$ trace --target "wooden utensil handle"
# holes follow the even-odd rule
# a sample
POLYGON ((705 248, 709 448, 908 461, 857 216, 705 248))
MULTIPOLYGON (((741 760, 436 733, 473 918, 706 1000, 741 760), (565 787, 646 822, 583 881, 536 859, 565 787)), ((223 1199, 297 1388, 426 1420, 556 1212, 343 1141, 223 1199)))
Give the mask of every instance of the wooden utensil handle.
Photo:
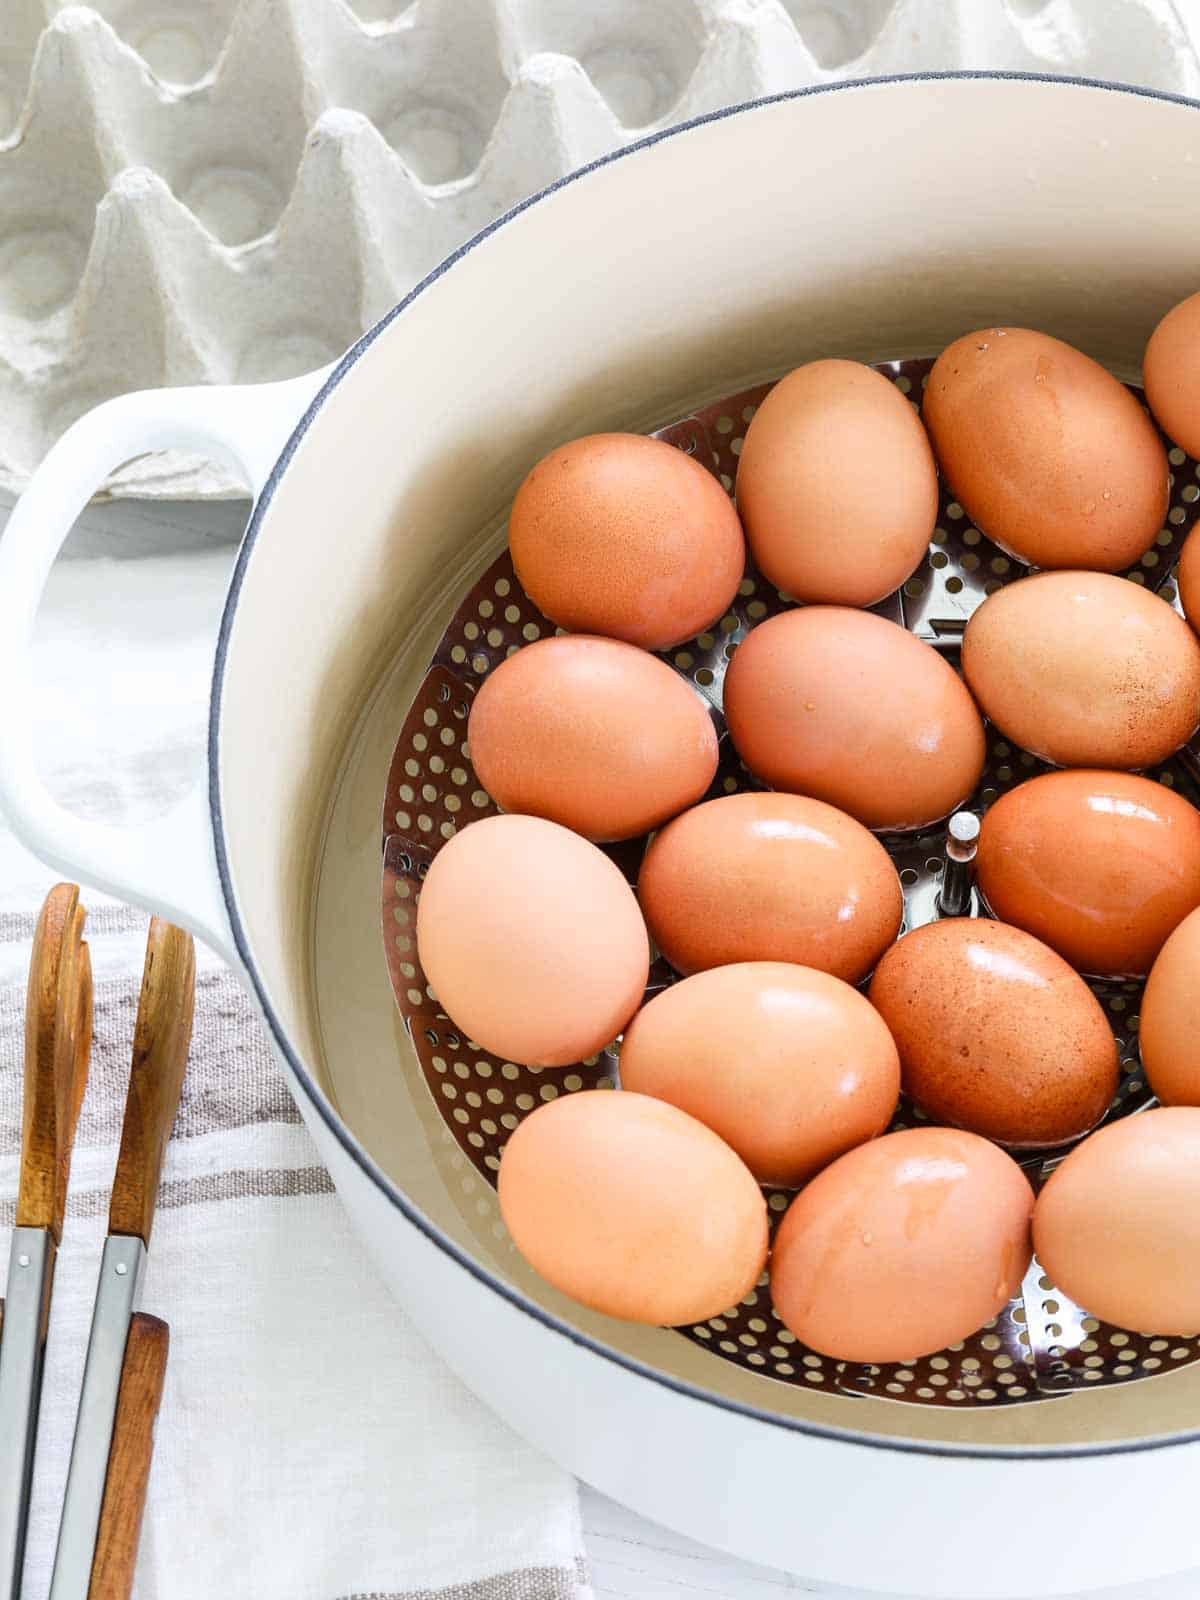
POLYGON ((162 1398, 169 1343, 169 1327, 157 1318, 136 1312, 131 1319, 123 1366, 96 1547, 87 1600, 128 1600, 133 1583, 154 1444, 154 1429, 162 1398))

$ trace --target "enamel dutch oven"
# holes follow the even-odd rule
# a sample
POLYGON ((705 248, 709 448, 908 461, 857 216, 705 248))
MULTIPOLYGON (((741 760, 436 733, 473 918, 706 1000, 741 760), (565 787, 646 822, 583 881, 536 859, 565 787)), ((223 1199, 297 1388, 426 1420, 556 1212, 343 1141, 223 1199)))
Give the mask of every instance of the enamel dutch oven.
POLYGON ((812 1389, 733 1364, 674 1332, 620 1324, 575 1307, 523 1268, 505 1241, 488 1186, 464 1184, 392 1000, 379 934, 379 814, 392 744, 431 650, 459 598, 501 545, 507 505, 528 465, 557 442, 595 429, 649 429, 820 354, 875 360, 932 353, 963 331, 994 321, 1038 327, 1078 344, 1130 380, 1155 320, 1198 285, 1200 107, 1180 100, 1085 82, 963 74, 842 86, 738 107, 636 145, 523 204, 438 269, 329 371, 277 386, 136 394, 109 402, 76 424, 50 453, 14 514, 0 550, 0 677, 7 702, 0 746, 0 792, 18 835, 53 867, 186 924, 230 959, 255 996, 294 1094, 351 1216, 407 1311, 450 1365, 511 1425, 567 1468, 651 1517, 746 1557, 824 1581, 926 1595, 1027 1596, 1126 1583, 1200 1564, 1200 1366, 1027 1404, 934 1406, 812 1389), (66 814, 41 787, 32 755, 28 647, 44 579, 73 519, 110 469, 141 452, 175 445, 220 455, 240 466, 257 497, 224 612, 213 677, 207 787, 166 820, 127 834, 66 814))

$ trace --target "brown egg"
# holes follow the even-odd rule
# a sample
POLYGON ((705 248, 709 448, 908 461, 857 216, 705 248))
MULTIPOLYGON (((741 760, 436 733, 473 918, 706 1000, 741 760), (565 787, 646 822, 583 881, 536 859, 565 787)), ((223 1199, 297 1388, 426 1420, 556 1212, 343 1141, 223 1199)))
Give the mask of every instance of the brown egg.
POLYGON ((632 1093, 594 1090, 568 1094, 535 1110, 519 1124, 504 1148, 497 1180, 502 1216, 521 1254, 555 1287, 595 1310, 641 1323, 671 1325, 701 1321, 736 1304, 756 1284, 767 1253, 767 1213, 764 1197, 741 1159, 703 1124, 663 1101, 632 1093))
POLYGON ((879 842, 855 820, 819 801, 782 794, 742 793, 711 800, 679 816, 654 837, 645 856, 638 883, 639 899, 653 938, 669 962, 685 975, 733 962, 775 960, 810 966, 853 982, 865 975, 898 933, 903 907, 897 871, 879 842))
POLYGON ((1100 1004, 1077 973, 1047 945, 1016 928, 984 918, 945 919, 913 930, 884 955, 871 983, 870 998, 894 1036, 900 1055, 904 1091, 936 1121, 965 1128, 1010 1147, 1041 1148, 1076 1138, 1095 1126, 1108 1110, 1120 1080, 1117 1046, 1100 1004))
POLYGON ((1158 596, 1120 577, 1090 572, 1051 572, 1009 584, 987 598, 967 623, 962 646, 962 666, 968 685, 990 719, 1016 744, 1058 766, 1141 768, 1162 761, 1188 739, 1200 723, 1200 644, 1178 614, 1158 596))
POLYGON ((1200 540, 1197 536, 1200 523, 1193 527, 1184 543, 1177 570, 1177 578, 1180 600, 1185 614, 1194 631, 1200 632, 1200 540))
POLYGON ((1018 1291, 1029 1264, 1032 1190, 1017 1163, 993 1144, 968 1132, 941 1128, 919 1128, 892 1133, 849 1152, 819 1174, 793 1201, 775 1236, 771 1267, 771 1294, 777 1314, 802 1343, 836 1359, 866 1364, 914 1360, 967 1338, 1001 1310, 1018 1291))
POLYGON ((843 1152, 882 1132, 893 1116, 899 1091, 899 1064, 893 1038, 875 1010, 853 987, 823 972, 785 963, 753 962, 714 968, 681 981, 654 997, 634 1018, 623 1038, 620 1066, 623 1087, 670 1102, 711 1127, 736 1151, 761 1183, 796 1186, 843 1152))
POLYGON ((1040 1192, 1034 1216, 1034 1238, 1037 1258, 1057 1288, 1096 1318, 1143 1334, 1188 1336, 1200 1333, 1200 1107, 1170 1107, 1128 1116, 1097 1131, 1069 1154, 1040 1192))
POLYGON ((1133 564, 1154 541, 1167 512, 1168 467, 1161 439, 1140 403, 1103 367, 1065 343, 1030 329, 992 327, 964 336, 945 348, 929 375, 921 412, 943 472, 970 518, 991 539, 1020 561, 1046 568, 1078 568, 1114 572, 1133 564))
POLYGON ((906 830, 932 823, 955 809, 975 789, 986 757, 983 724, 968 691, 950 665, 933 648, 899 626, 877 615, 850 608, 811 606, 781 614, 755 627, 738 649, 727 671, 723 705, 733 741, 746 764, 774 788, 810 795, 836 805, 873 830, 906 830))
POLYGON ((646 833, 702 797, 712 782, 718 759, 717 735, 707 705, 680 674, 652 655, 620 641, 581 635, 546 638, 517 651, 487 676, 472 705, 468 727, 470 755, 480 782, 505 811, 535 814, 560 823, 597 842, 622 839, 646 833))
POLYGON ((758 408, 745 436, 737 473, 737 501, 754 558, 769 581, 797 599, 857 606, 870 606, 903 584, 926 553, 936 521, 938 494, 933 454, 914 407, 889 380, 861 363, 844 360, 818 360, 798 368, 775 385, 758 408))
POLYGON ((983 817, 976 863, 980 890, 994 915, 1041 938, 1077 969, 1092 976, 1135 978, 1145 976, 1168 935, 1200 901, 1200 814, 1178 794, 1146 778, 1124 773, 1083 770, 1045 774, 1018 786, 998 800, 983 817))
POLYGON ((536 464, 519 488, 510 516, 509 544, 516 573, 527 594, 550 620, 569 630, 615 637, 650 650, 662 650, 694 636, 723 614, 734 597, 745 566, 744 540, 737 513, 717 479, 679 448, 641 435, 613 433, 589 436, 560 446, 536 464))
POLYGON ((1170 438, 1192 456, 1200 455, 1200 294, 1193 294, 1168 311, 1156 327, 1148 342, 1143 361, 1143 380, 1146 399, 1159 425, 1170 438))
POLYGON ((1155 1095, 1163 1104, 1200 1106, 1200 909, 1189 914, 1167 939, 1154 962, 1140 1002, 1139 1048, 1146 1078, 1155 1095))
POLYGON ((514 815, 485 818, 461 830, 438 850, 422 886, 416 915, 419 960, 439 1002, 458 1027, 484 1048, 519 1063, 554 1066, 572 1064, 599 1050, 621 1032, 643 997, 648 971, 649 952, 646 930, 633 893, 615 865, 593 845, 559 825, 538 818, 514 815))

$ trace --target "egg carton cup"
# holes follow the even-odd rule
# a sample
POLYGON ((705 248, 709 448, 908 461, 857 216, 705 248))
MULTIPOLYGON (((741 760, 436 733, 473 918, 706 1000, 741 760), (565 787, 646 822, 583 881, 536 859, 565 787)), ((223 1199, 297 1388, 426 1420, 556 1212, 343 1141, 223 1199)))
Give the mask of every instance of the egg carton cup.
MULTIPOLYGON (((657 0, 203 0, 100 0, 88 7, 47 0, 5 0, 0 28, 0 489, 19 492, 52 442, 78 415, 116 393, 162 385, 253 382, 290 377, 332 361, 446 255, 524 197, 585 163, 649 133, 735 102, 841 78, 966 67, 1090 74, 1188 94, 1200 93, 1195 41, 1170 0, 657 0)), ((224 466, 172 452, 140 458, 109 480, 109 494, 227 496, 245 492, 224 466)))

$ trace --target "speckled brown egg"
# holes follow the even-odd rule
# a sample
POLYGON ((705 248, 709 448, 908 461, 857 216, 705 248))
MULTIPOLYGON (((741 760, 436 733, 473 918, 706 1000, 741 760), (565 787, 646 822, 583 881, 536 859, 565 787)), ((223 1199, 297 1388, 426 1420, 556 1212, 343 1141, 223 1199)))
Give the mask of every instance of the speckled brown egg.
POLYGON ((554 820, 597 842, 623 839, 646 833, 702 797, 712 782, 718 759, 717 738, 710 711, 698 693, 662 660, 620 641, 580 634, 543 639, 515 652, 486 678, 472 704, 468 728, 470 755, 480 782, 505 811, 528 813, 554 820))
POLYGON ((767 1215, 764 1197, 742 1160, 710 1129, 670 1104, 636 1093, 592 1090, 570 1094, 538 1108, 520 1123, 503 1150, 498 1179, 499 1208, 519 1251, 551 1284, 594 1310, 642 1323, 667 1326, 702 1321, 736 1304, 756 1283, 767 1254, 767 1215))
POLYGON ((1168 500, 1168 464, 1160 436, 1139 401, 1099 364, 1062 341, 1029 329, 991 327, 961 337, 945 349, 929 373, 922 413, 942 471, 968 515, 987 536, 1020 561, 1047 569, 1080 568, 1114 573, 1134 563, 1153 542, 1165 519, 1168 500))
POLYGON ((645 926, 632 891, 615 865, 597 847, 563 827, 540 818, 514 815, 486 818, 465 827, 438 850, 422 886, 416 915, 419 960, 438 1000, 454 1023, 482 1047, 518 1063, 553 1066, 573 1064, 601 1049, 623 1029, 642 999, 648 974, 649 948, 645 926))
POLYGON ((961 660, 968 685, 989 718, 1016 744, 1056 765, 1139 769, 1167 759, 1200 726, 1200 645, 1184 620, 1160 597, 1120 577, 1083 571, 1043 573, 1005 586, 985 600, 966 625, 961 660))
POLYGON ((814 796, 839 807, 873 830, 907 830, 932 823, 954 810, 977 785, 985 757, 984 724, 963 682, 940 653, 903 628, 873 613, 842 607, 806 606, 760 623, 739 646, 726 674, 723 705, 733 741, 746 764, 774 788, 814 796))
POLYGON ((977 856, 978 885, 994 915, 1041 938, 1079 971, 1095 976, 1134 978, 1145 976, 1170 932, 1200 903, 1200 813, 1178 794, 1142 776, 1085 769, 1045 774, 1018 786, 996 801, 983 817, 977 856))
POLYGON ((1108 1110, 1119 1081, 1118 1051, 1101 1006, 1078 974, 1047 945, 1018 929, 986 918, 946 919, 912 930, 884 955, 871 983, 870 999, 892 1032, 900 1055, 904 1091, 934 1120, 965 1128, 1010 1147, 1047 1147, 1075 1138, 1093 1128, 1108 1110))
POLYGON ((1018 1291, 1030 1261, 1031 1187, 1013 1159, 988 1141, 962 1130, 922 1128, 891 1133, 849 1152, 820 1173, 793 1201, 777 1232, 772 1253, 770 1287, 777 1315, 805 1346, 837 1359, 866 1364, 916 1360, 968 1337, 999 1312, 1018 1291))
POLYGON ((669 962, 685 975, 733 962, 776 960, 814 967, 854 983, 867 973, 898 933, 903 909, 898 873, 878 840, 855 820, 823 802, 779 793, 740 793, 708 801, 673 820, 650 842, 639 877, 639 899, 653 938, 669 962))
POLYGON ((1146 1078, 1155 1095, 1163 1104, 1200 1106, 1200 909, 1189 914, 1167 939, 1154 962, 1140 1002, 1139 1047, 1146 1078))
POLYGON ((799 367, 775 385, 758 408, 745 435, 736 481, 737 500, 754 559, 770 582, 797 599, 855 606, 870 606, 900 586, 918 565, 931 541, 938 498, 935 461, 915 408, 887 378, 858 362, 828 358, 799 367))
POLYGON ((1200 1108, 1179 1106, 1151 1110, 1116 1121, 1096 1132, 1069 1154, 1039 1193, 1033 1226, 1037 1257, 1054 1284, 1093 1317, 1143 1334, 1191 1336, 1200 1333, 1200 1108))
POLYGON ((1178 445, 1194 457, 1200 454, 1200 294, 1193 294, 1169 310, 1155 328, 1148 342, 1143 359, 1143 380, 1146 399, 1161 428, 1178 445))
POLYGON ((1184 542, 1177 570, 1179 596, 1185 615, 1194 631, 1200 632, 1200 540, 1197 536, 1199 525, 1195 525, 1184 542))
POLYGON ((900 1073, 896 1047, 883 1021, 867 1000, 850 985, 815 969, 775 962, 753 962, 714 968, 683 980, 649 1000, 625 1031, 619 1065, 623 1087, 669 1101, 711 1127, 740 1155, 760 1182, 790 1186, 801 1184, 838 1155, 885 1130, 896 1108, 900 1073))
POLYGON ((520 487, 512 507, 509 529, 510 550, 518 580, 545 616, 567 630, 610 636, 653 651, 668 648, 700 632, 726 612, 744 572, 745 551, 741 526, 732 502, 715 477, 681 449, 642 435, 613 433, 588 436, 558 447, 536 464, 520 487))

